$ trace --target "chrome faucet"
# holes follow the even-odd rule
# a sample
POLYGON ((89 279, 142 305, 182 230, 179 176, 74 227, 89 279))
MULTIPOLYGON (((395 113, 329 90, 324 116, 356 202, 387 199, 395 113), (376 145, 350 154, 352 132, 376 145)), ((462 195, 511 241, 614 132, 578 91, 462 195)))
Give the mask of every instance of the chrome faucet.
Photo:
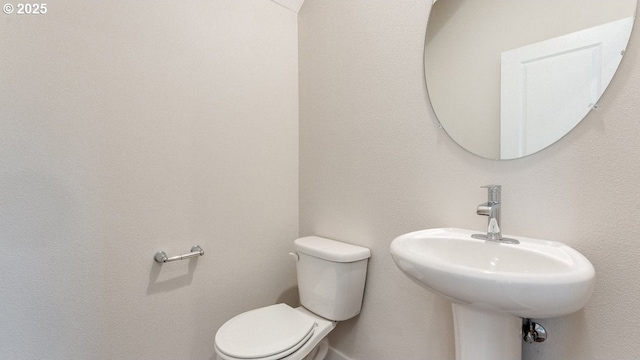
POLYGON ((488 216, 487 234, 475 234, 471 236, 478 239, 502 242, 512 244, 518 244, 519 241, 509 238, 505 238, 502 236, 500 216, 501 210, 501 185, 486 185, 481 188, 488 188, 488 201, 477 206, 477 215, 488 216))

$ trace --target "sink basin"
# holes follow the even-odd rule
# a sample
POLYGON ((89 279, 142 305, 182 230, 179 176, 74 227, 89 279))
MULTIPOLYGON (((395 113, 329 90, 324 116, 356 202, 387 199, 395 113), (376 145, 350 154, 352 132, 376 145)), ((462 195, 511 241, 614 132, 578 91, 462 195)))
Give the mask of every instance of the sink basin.
POLYGON ((567 245, 557 242, 509 236, 518 240, 521 244, 506 244, 476 239, 471 237, 476 231, 451 228, 440 228, 418 231, 402 235, 391 242, 391 254, 398 267, 410 278, 427 289, 443 296, 455 303, 489 311, 506 313, 523 318, 544 318, 561 316, 580 310, 588 301, 595 286, 595 270, 587 258, 567 245))
POLYGON ((580 310, 588 301, 595 286, 595 271, 591 263, 579 252, 564 244, 557 242, 510 236, 510 238, 518 240, 520 244, 509 244, 477 239, 471 236, 478 231, 449 228, 439 228, 408 233, 393 240, 390 248, 392 256, 398 267, 410 278, 423 287, 452 301, 456 360, 519 360, 522 354, 523 323, 521 318, 545 318, 565 315, 580 310))

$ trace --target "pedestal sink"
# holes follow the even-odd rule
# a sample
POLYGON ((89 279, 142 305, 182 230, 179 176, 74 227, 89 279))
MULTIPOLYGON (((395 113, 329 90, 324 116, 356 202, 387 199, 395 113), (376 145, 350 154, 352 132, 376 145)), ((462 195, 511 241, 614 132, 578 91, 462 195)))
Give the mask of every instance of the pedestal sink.
POLYGON ((392 241, 390 249, 395 263, 407 276, 423 287, 452 301, 457 360, 521 360, 522 318, 548 318, 566 315, 579 310, 588 302, 595 286, 595 270, 587 258, 567 245, 557 242, 510 236, 519 241, 519 244, 508 244, 471 238, 479 231, 450 228, 441 228, 418 231, 402 235, 392 241))

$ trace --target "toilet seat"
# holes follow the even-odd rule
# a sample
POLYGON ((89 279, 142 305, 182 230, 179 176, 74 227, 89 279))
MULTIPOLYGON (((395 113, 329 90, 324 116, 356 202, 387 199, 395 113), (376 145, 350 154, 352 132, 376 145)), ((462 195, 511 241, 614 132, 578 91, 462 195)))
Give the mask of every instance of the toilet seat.
POLYGON ((296 351, 306 343, 314 333, 317 323, 313 318, 284 304, 276 304, 242 313, 226 322, 217 332, 215 338, 215 346, 219 352, 233 358, 242 359, 250 359, 271 360, 280 359, 296 351))

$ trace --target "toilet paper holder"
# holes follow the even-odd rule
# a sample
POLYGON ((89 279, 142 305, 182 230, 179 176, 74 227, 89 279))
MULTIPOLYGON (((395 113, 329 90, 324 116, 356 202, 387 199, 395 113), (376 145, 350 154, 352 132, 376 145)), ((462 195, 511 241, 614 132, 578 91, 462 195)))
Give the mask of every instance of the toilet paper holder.
POLYGON ((154 259, 157 262, 161 264, 166 262, 170 262, 179 260, 183 260, 195 257, 205 255, 203 250, 200 246, 196 245, 191 248, 191 252, 184 254, 171 257, 167 257, 166 253, 164 251, 160 251, 155 254, 154 259))

